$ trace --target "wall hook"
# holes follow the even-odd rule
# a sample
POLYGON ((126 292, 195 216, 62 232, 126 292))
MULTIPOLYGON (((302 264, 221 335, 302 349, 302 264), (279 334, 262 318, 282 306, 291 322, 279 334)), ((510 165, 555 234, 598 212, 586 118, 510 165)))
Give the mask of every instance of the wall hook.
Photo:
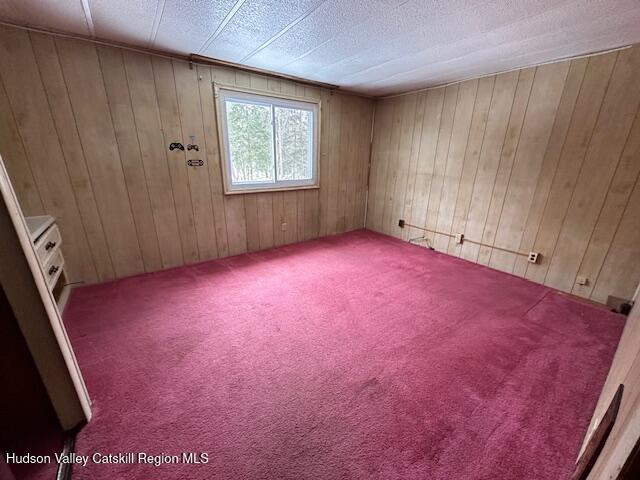
POLYGON ((184 147, 181 143, 177 142, 175 142, 170 144, 169 149, 171 151, 175 150, 173 149, 178 149, 184 151, 184 147))

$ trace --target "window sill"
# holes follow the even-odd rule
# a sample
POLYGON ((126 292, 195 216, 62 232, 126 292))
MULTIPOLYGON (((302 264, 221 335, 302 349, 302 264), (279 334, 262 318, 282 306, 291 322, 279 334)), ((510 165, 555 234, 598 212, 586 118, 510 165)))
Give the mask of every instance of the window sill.
POLYGON ((248 194, 258 193, 279 192, 287 191, 308 190, 318 189, 321 187, 318 185, 307 185, 305 186, 274 187, 264 188, 247 189, 235 190, 225 190, 225 195, 248 194))

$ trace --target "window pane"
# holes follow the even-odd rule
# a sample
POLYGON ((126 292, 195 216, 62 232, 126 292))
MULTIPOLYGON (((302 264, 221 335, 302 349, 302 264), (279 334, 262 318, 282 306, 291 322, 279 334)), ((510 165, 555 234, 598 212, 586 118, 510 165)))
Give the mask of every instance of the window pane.
POLYGON ((231 100, 226 100, 228 139, 230 152, 231 178, 233 184, 246 183, 275 182, 274 169, 271 106, 267 105, 254 104, 231 100))
POLYGON ((313 175, 312 163, 313 159, 313 115, 311 111, 292 108, 275 107, 276 129, 277 180, 307 180, 312 179, 313 175))

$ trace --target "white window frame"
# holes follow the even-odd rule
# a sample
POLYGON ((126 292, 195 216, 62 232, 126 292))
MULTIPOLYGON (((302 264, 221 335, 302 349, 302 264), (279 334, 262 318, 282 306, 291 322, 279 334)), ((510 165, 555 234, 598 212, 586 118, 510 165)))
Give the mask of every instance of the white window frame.
MULTIPOLYGON (((321 104, 320 100, 291 96, 273 92, 268 92, 214 83, 219 141, 224 189, 225 194, 240 194, 254 192, 294 190, 319 188, 319 172, 320 124, 321 104), (312 179, 300 180, 277 180, 276 174, 274 182, 261 182, 237 184, 232 184, 230 150, 228 140, 226 105, 225 100, 229 98, 252 101, 258 103, 268 103, 276 107, 293 108, 307 110, 313 113, 312 177, 312 179)), ((275 155, 275 129, 273 133, 274 147, 274 168, 277 168, 277 159, 275 155)))

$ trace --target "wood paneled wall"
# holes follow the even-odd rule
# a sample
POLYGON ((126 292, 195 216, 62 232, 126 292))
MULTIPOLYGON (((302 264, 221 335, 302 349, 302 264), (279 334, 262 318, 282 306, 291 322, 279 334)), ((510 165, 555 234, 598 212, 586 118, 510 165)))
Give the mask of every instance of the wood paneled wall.
POLYGON ((185 62, 0 26, 0 148, 26 216, 45 213, 55 216, 62 230, 67 274, 72 281, 98 281, 256 250, 363 227, 365 207, 373 104, 371 100, 224 68, 196 65, 192 70, 185 62), (322 100, 320 156, 320 189, 227 196, 223 195, 212 83, 216 81, 322 100), (193 135, 201 151, 168 151, 169 142, 190 143, 193 135), (205 161, 205 167, 186 167, 186 159, 199 157, 205 161))
POLYGON ((435 249, 597 301, 605 302, 609 294, 630 299, 640 279, 640 119, 640 46, 620 51, 514 71, 379 101, 376 106, 367 227, 407 240, 422 236, 423 232, 412 228, 398 229, 398 219, 404 218, 408 223, 447 233, 464 233, 465 237, 489 245, 483 246, 467 242, 460 245, 446 235, 426 234, 435 249), (529 264, 526 258, 494 248, 543 253, 539 264, 529 264), (587 285, 576 284, 577 275, 589 278, 587 285))

